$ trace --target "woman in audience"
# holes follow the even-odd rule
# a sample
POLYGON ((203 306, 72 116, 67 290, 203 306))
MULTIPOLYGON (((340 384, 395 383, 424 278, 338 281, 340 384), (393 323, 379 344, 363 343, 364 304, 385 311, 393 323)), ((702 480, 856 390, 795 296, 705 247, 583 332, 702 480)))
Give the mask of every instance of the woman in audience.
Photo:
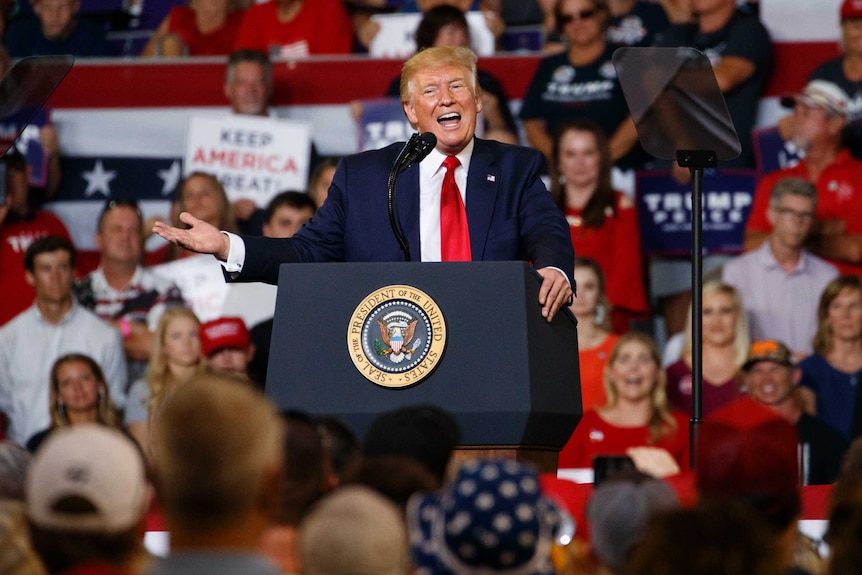
POLYGON ((549 56, 541 61, 524 97, 520 114, 529 143, 544 154, 552 170, 555 164, 553 154, 554 140, 565 121, 582 117, 590 118, 598 122, 605 134, 609 135, 611 155, 621 169, 635 169, 642 164, 642 153, 637 143, 637 136, 612 61, 612 55, 615 47, 606 42, 605 33, 610 17, 607 0, 558 0, 554 11, 558 31, 565 36, 567 47, 565 52, 549 56))
POLYGON ((168 57, 191 56, 223 56, 231 53, 236 39, 242 12, 233 0, 192 0, 188 6, 177 5, 172 7, 168 14, 153 34, 142 52, 142 56, 161 56, 168 57))
POLYGON ((552 186, 552 193, 567 218, 576 255, 594 258, 607 276, 607 295, 612 307, 611 322, 616 332, 626 332, 631 319, 645 317, 648 307, 644 283, 637 216, 634 205, 630 197, 613 189, 611 182, 611 159, 607 139, 600 125, 585 117, 562 124, 554 143, 554 164, 559 175, 552 186))
POLYGON ((842 433, 850 440, 853 435, 853 417, 858 385, 862 376, 862 279, 855 276, 841 276, 829 283, 822 294, 818 308, 818 329, 813 342, 814 353, 799 364, 802 374, 801 385, 813 391, 816 397, 816 413, 822 420, 842 433))
POLYGON ((685 414, 669 410, 665 390, 664 372, 661 368, 659 351, 653 339, 648 335, 638 332, 629 332, 618 339, 605 372, 604 384, 608 400, 604 407, 586 412, 559 457, 559 467, 564 468, 592 468, 594 457, 602 455, 630 455, 639 470, 656 476, 672 475, 687 467, 689 458, 688 418, 685 414))
MULTIPOLYGON (((197 218, 205 221, 221 230, 238 233, 239 227, 236 221, 233 210, 224 188, 215 176, 202 172, 192 172, 179 185, 171 215, 172 225, 182 228, 188 227, 179 220, 179 214, 184 211, 190 213, 197 218)), ((148 265, 163 263, 198 255, 170 242, 167 246, 153 252, 148 253, 148 265)))
POLYGON ((50 376, 50 401, 49 408, 52 426, 33 435, 27 442, 27 449, 32 452, 36 451, 48 435, 57 428, 86 423, 98 423, 110 427, 120 429, 121 420, 117 410, 111 401, 103 372, 98 363, 87 354, 71 353, 62 356, 54 362, 50 376))
MULTIPOLYGON (((747 357, 750 344, 748 324, 738 291, 733 287, 718 281, 708 281, 702 288, 702 362, 703 386, 702 403, 704 417, 735 398, 740 394, 742 383, 741 368, 747 357)), ((667 367, 667 395, 671 408, 691 413, 692 383, 692 314, 690 308, 682 341, 681 358, 667 367)))
POLYGON ((149 420, 158 410, 165 398, 177 387, 205 369, 202 356, 199 335, 200 322, 192 310, 184 307, 171 307, 164 312, 159 321, 155 336, 155 344, 149 363, 146 378, 137 380, 130 388, 124 417, 124 421, 130 433, 146 453, 148 452, 149 420))
POLYGON ((604 272, 595 260, 583 257, 575 257, 574 276, 577 292, 570 309, 578 321, 578 345, 582 402, 584 410, 596 409, 604 405, 607 400, 604 388, 603 375, 609 357, 618 339, 618 335, 611 333, 610 316, 610 305, 605 292, 604 272))

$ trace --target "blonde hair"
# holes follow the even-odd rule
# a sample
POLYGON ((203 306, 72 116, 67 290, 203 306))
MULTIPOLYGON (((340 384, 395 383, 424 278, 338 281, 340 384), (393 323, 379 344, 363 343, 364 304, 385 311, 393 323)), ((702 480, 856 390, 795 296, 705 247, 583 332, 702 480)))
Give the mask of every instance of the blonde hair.
POLYGON ((152 461, 154 482, 166 516, 177 526, 187 530, 207 531, 233 525, 249 513, 272 511, 268 508, 277 504, 277 474, 283 470, 284 425, 272 403, 248 383, 224 374, 207 373, 198 375, 177 389, 164 404, 152 425, 152 461))
MULTIPOLYGON (((734 287, 719 281, 715 280, 704 283, 702 290, 702 297, 704 301, 708 297, 718 293, 726 295, 730 298, 737 315, 734 338, 734 364, 739 370, 746 361, 751 343, 747 318, 738 290, 734 287)), ((686 361, 690 362, 693 353, 692 334, 692 310, 690 305, 687 318, 681 355, 686 361)))
MULTIPOLYGON (((166 333, 172 321, 179 318, 187 318, 191 320, 199 327, 200 321, 191 309, 181 306, 174 306, 165 310, 160 318, 155 335, 153 348, 148 367, 146 381, 150 391, 148 406, 150 414, 159 408, 167 395, 169 389, 179 382, 170 369, 164 348, 166 333)), ((198 374, 206 369, 201 355, 198 365, 198 374)))
MULTIPOLYGON (((176 189, 175 200, 171 216, 173 226, 183 229, 189 227, 184 222, 180 221, 179 216, 183 211, 188 211, 185 205, 185 200, 184 196, 187 183, 194 178, 202 178, 208 181, 216 191, 219 207, 219 221, 214 225, 221 230, 233 233, 239 233, 239 228, 230 202, 224 187, 214 175, 201 171, 196 171, 191 173, 182 180, 176 189)), ((175 243, 169 243, 168 248, 167 261, 176 261, 180 248, 175 243)))
POLYGON ((408 102, 412 96, 414 87, 414 81, 417 74, 421 71, 448 66, 458 66, 468 72, 469 88, 474 96, 480 96, 480 88, 478 87, 476 66, 477 56, 471 49, 462 47, 429 47, 419 52, 406 61, 402 68, 400 87, 400 95, 402 103, 408 102))
POLYGON ((607 399, 604 409, 613 409, 617 404, 619 397, 611 379, 611 367, 619 358, 622 348, 629 343, 636 342, 642 344, 648 349, 650 357, 656 367, 656 381, 650 395, 651 413, 647 426, 650 432, 650 441, 655 444, 664 437, 671 435, 676 431, 677 423, 670 413, 666 392, 666 375, 662 367, 660 351, 654 339, 649 335, 639 332, 632 331, 622 335, 616 342, 604 371, 603 381, 607 399))
POLYGON ((60 409, 59 384, 59 371, 62 366, 69 363, 80 363, 86 365, 98 383, 99 388, 97 412, 97 422, 112 428, 120 429, 120 418, 117 410, 110 398, 108 387, 105 381, 104 373, 99 364, 91 357, 85 354, 77 353, 70 353, 60 357, 54 362, 50 374, 49 409, 53 428, 65 427, 71 425, 66 412, 60 409))

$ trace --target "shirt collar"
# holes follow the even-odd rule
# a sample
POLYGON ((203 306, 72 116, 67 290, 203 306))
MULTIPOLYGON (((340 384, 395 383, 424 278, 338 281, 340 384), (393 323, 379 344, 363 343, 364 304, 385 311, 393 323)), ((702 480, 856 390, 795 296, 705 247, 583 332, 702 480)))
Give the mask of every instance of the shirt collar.
MULTIPOLYGON (((427 177, 433 177, 441 168, 443 162, 447 156, 441 152, 435 147, 425 159, 420 162, 420 167, 427 177)), ((469 174, 469 168, 470 162, 474 148, 474 143, 475 139, 471 138, 467 145, 456 155, 465 171, 469 174)))

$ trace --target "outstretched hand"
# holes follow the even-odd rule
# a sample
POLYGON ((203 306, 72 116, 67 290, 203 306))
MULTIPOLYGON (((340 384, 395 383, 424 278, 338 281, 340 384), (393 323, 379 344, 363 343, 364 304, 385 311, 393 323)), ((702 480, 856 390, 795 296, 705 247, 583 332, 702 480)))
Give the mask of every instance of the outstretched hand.
POLYGON ((187 212, 182 212, 179 216, 179 220, 191 227, 187 229, 180 229, 160 221, 155 222, 152 229, 154 233, 167 240, 191 251, 204 254, 212 254, 222 261, 226 261, 229 253, 230 242, 227 236, 214 226, 193 216, 187 212))
POLYGON ((543 268, 536 271, 543 279, 539 292, 539 304, 542 305, 542 315, 550 323, 554 316, 561 307, 568 304, 572 295, 572 290, 567 279, 560 270, 553 268, 543 268))

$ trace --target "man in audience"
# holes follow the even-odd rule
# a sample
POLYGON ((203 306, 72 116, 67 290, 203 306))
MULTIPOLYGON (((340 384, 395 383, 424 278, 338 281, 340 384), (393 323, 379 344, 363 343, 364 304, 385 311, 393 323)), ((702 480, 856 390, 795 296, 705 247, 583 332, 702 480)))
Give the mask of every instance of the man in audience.
POLYGON ((149 499, 149 493, 142 453, 132 441, 117 431, 103 426, 85 424, 62 429, 50 437, 35 456, 28 474, 26 490, 26 510, 33 546, 50 574, 87 573, 93 575, 119 575, 137 573, 145 555, 140 538, 149 499))
POLYGON ((793 570, 793 550, 798 533, 797 524, 801 511, 801 502, 798 447, 798 433, 793 425, 766 407, 745 395, 714 412, 700 427, 697 449, 697 472, 696 485, 702 503, 736 502, 764 521, 770 532, 770 537, 778 544, 781 555, 781 567, 791 573, 805 573, 793 570))
POLYGON ((841 273, 859 275, 862 271, 862 220, 857 209, 862 197, 862 162, 855 160, 842 143, 842 134, 848 107, 847 96, 839 87, 830 82, 819 80, 808 83, 801 93, 782 100, 783 105, 793 105, 792 129, 793 139, 799 149, 804 150, 805 157, 798 165, 768 174, 758 185, 750 215, 746 225, 744 249, 748 251, 760 247, 773 227, 767 217, 771 191, 778 180, 788 177, 800 177, 814 184, 817 190, 816 225, 813 229, 810 247, 812 252, 834 263, 841 273))
POLYGON ((679 507, 679 502, 672 488, 664 481, 636 472, 623 472, 597 486, 587 503, 586 512, 590 534, 590 545, 593 553, 607 575, 619 575, 623 573, 632 551, 646 534, 648 523, 653 515, 679 507))
POLYGON ((402 513, 394 504, 366 487, 352 485, 342 487, 322 500, 301 524, 299 548, 303 575, 408 575, 414 572, 410 561, 407 532, 402 513))
MULTIPOLYGON (((202 324, 199 331, 201 348, 206 363, 213 371, 230 375, 250 381, 248 366, 255 353, 255 346, 251 343, 249 331, 241 317, 221 317, 202 324)), ((263 383, 254 382, 258 387, 263 388, 263 383)))
MULTIPOLYGON (((292 237, 298 230, 314 216, 317 207, 309 195, 296 191, 286 191, 277 195, 270 200, 266 210, 266 220, 262 228, 264 237, 281 238, 292 237)), ((255 347, 256 352, 249 365, 249 373, 254 380, 262 383, 266 381, 270 351, 273 320, 271 314, 269 318, 253 326, 250 332, 251 340, 255 347)), ((232 289, 242 288, 246 286, 260 288, 269 288, 273 287, 260 284, 235 284, 232 289)), ((271 297, 274 311, 275 297, 275 290, 267 290, 267 295, 271 297)))
MULTIPOLYGON (((267 53, 252 49, 242 49, 231 54, 228 59, 224 88, 224 92, 234 115, 275 118, 270 109, 273 90, 272 63, 267 53)), ((243 230, 254 235, 260 235, 261 220, 265 217, 269 220, 269 214, 264 215, 263 210, 257 208, 252 200, 244 198, 232 203, 234 214, 243 230)), ((317 164, 318 156, 315 146, 311 143, 310 167, 317 164)))
POLYGON ((59 55, 68 54, 79 57, 100 57, 109 56, 110 52, 105 37, 105 31, 101 26, 78 17, 80 6, 80 0, 33 0, 33 10, 38 19, 24 19, 13 21, 5 34, 5 44, 11 57, 16 58, 31 56, 59 55))
POLYGON ((690 23, 673 25, 656 35, 656 45, 661 46, 685 46, 694 48, 707 55, 712 65, 719 88, 725 98, 728 110, 742 145, 741 156, 726 165, 754 168, 754 158, 751 141, 751 134, 755 123, 758 101, 763 93, 770 71, 772 56, 771 40, 768 32, 756 15, 751 13, 747 7, 738 5, 737 0, 692 0, 691 7, 693 18, 690 23))
POLYGON ((177 575, 189 573, 218 573, 222 575, 277 575, 281 572, 258 554, 261 537, 271 521, 273 510, 278 509, 283 463, 283 426, 273 405, 262 395, 250 387, 225 375, 207 374, 199 376, 178 388, 163 406, 154 422, 152 432, 152 474, 157 496, 164 512, 166 526, 171 535, 171 553, 168 558, 155 561, 148 575, 177 575))
POLYGON ((124 349, 130 372, 129 382, 143 377, 153 344, 153 335, 162 312, 168 306, 184 304, 180 290, 171 282, 142 267, 141 263, 143 254, 142 233, 143 219, 136 201, 125 199, 110 199, 99 214, 95 243, 100 256, 99 268, 74 283, 74 294, 79 304, 91 310, 103 320, 109 323, 122 334, 124 349))
POLYGON ((268 55, 264 52, 256 50, 238 50, 229 56, 227 65, 224 92, 234 114, 267 117, 269 113, 269 105, 273 90, 272 65, 268 55))
POLYGON ((71 240, 69 233, 62 221, 53 214, 44 210, 31 208, 29 197, 30 170, 17 148, 13 145, 6 154, 0 158, 0 162, 5 168, 5 182, 0 182, 5 188, 5 200, 0 200, 0 283, 3 287, 3 295, 0 299, 0 326, 31 305, 34 295, 33 286, 27 282, 23 261, 25 251, 37 239, 44 236, 58 236, 71 240))
POLYGON ((802 447, 803 481, 807 484, 831 484, 836 480, 844 454, 848 446, 842 434, 815 417, 804 412, 795 392, 801 377, 801 371, 793 364, 791 352, 782 342, 775 340, 762 340, 753 342, 746 362, 743 366, 748 393, 756 401, 766 406, 796 427, 802 447))
POLYGON ((812 340, 817 330, 817 308, 821 293, 828 283, 838 275, 838 270, 832 265, 802 248, 814 224, 817 202, 817 192, 812 183, 800 178, 785 178, 777 181, 771 191, 767 219, 772 228, 764 243, 758 248, 724 263, 721 280, 737 289, 742 299, 753 339, 778 339, 786 342, 799 358, 812 353, 812 340))
POLYGON ((49 405, 50 370, 55 360, 66 353, 75 352, 87 354, 96 360, 103 370, 111 399, 121 410, 125 401, 127 370, 120 333, 74 301, 72 290, 75 267, 75 251, 68 239, 49 236, 37 240, 27 249, 24 259, 27 281, 35 288, 34 304, 0 329, 0 410, 9 416, 8 438, 23 444, 35 433, 50 426, 49 405))

